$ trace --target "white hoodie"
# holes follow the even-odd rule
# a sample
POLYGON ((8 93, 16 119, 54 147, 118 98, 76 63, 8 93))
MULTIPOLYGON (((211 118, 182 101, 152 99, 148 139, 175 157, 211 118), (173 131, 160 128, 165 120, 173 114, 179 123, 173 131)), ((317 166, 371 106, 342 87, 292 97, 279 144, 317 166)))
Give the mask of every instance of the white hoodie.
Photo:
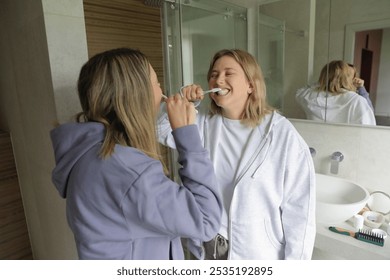
MULTIPOLYGON (((229 249, 228 259, 264 259, 268 260, 281 259, 310 259, 312 254, 316 232, 315 219, 315 172, 308 146, 289 121, 275 112, 266 117, 250 137, 248 141, 256 142, 256 150, 244 151, 236 173, 234 191, 229 213, 229 227, 228 231, 229 249)), ((220 130, 222 123, 222 118, 219 114, 211 117, 203 110, 199 109, 197 117, 197 123, 203 143, 208 151, 215 151, 214 146, 223 141, 230 141, 220 137, 220 130)), ((163 111, 158 121, 159 129, 159 142, 174 148, 174 143, 170 133, 170 128, 166 113, 163 111)), ((215 169, 225 162, 213 162, 215 169)), ((203 258, 201 249, 195 255, 199 258, 203 258)), ((212 159, 216 157, 209 155, 212 159)))
POLYGON ((334 123, 360 124, 371 125, 376 125, 375 117, 370 106, 366 100, 355 92, 345 90, 345 92, 337 95, 326 94, 326 92, 317 90, 316 86, 308 86, 298 90, 296 94, 296 99, 297 101, 305 112, 307 119, 311 120, 331 122, 334 123))

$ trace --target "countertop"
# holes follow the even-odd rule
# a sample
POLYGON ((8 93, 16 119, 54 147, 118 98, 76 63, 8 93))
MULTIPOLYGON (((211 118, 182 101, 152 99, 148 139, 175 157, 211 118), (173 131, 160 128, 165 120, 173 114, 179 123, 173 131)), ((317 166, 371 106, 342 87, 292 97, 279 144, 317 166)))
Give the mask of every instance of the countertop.
MULTIPOLYGON (((352 237, 335 233, 329 230, 329 226, 334 226, 343 228, 349 230, 356 231, 353 227, 351 221, 347 221, 339 224, 332 225, 317 223, 317 231, 315 243, 315 249, 318 249, 330 255, 333 255, 341 259, 356 260, 364 260, 373 259, 371 260, 379 259, 390 260, 390 236, 386 237, 383 247, 366 242, 358 240, 352 237)), ((365 227, 363 229, 369 229, 371 228, 365 227)), ((382 229, 386 231, 385 227, 380 229, 382 229)))

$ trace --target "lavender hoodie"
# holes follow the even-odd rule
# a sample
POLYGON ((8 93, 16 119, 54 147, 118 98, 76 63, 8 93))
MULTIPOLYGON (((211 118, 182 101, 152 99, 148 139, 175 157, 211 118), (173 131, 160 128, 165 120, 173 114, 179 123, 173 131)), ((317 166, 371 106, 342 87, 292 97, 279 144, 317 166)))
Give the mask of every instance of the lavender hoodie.
POLYGON ((176 129, 172 132, 179 152, 178 162, 182 167, 179 172, 183 185, 177 184, 164 175, 161 163, 134 148, 116 145, 112 156, 103 160, 98 156, 104 137, 104 126, 99 123, 90 122, 64 124, 50 132, 55 154, 56 166, 52 173, 52 179, 61 196, 66 199, 66 210, 69 226, 73 232, 80 259, 183 259, 184 255, 180 238, 184 236, 197 244, 212 239, 220 228, 221 202, 213 169, 208 153, 202 146, 196 124, 176 129))

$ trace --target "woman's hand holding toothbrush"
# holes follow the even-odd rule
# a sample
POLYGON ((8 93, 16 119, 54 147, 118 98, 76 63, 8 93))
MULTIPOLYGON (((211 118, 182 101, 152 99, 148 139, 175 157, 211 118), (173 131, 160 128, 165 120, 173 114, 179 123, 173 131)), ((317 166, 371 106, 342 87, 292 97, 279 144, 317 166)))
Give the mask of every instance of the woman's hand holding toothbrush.
POLYGON ((179 93, 172 96, 168 97, 170 98, 165 99, 169 121, 173 130, 180 127, 193 124, 195 123, 196 111, 193 103, 189 102, 186 98, 183 98, 179 93))
POLYGON ((181 87, 180 92, 180 93, 184 99, 185 98, 190 101, 199 101, 203 99, 205 94, 201 86, 194 84, 190 85, 189 85, 181 87))

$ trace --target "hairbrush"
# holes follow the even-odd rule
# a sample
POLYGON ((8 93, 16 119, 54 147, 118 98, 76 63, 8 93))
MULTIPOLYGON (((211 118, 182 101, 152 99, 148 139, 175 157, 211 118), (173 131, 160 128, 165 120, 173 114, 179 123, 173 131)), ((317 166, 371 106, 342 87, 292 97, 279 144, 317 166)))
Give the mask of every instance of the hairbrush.
POLYGON ((329 230, 336 233, 353 237, 359 240, 373 244, 384 247, 384 239, 383 235, 371 232, 372 231, 366 230, 360 230, 357 232, 350 231, 342 228, 334 227, 330 226, 332 227, 329 227, 329 230))

